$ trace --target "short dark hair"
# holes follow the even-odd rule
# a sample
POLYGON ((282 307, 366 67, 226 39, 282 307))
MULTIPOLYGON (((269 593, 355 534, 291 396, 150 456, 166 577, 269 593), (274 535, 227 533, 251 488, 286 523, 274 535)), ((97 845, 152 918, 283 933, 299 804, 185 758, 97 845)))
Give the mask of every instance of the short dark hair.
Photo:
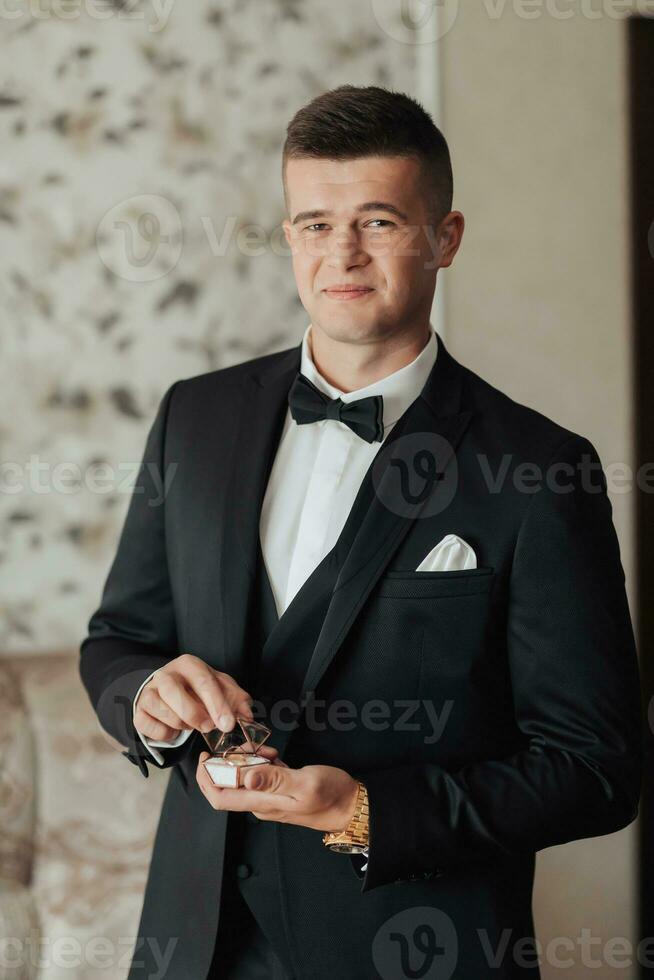
POLYGON ((282 178, 287 206, 286 164, 289 159, 312 157, 344 160, 370 156, 396 156, 416 158, 421 164, 431 220, 436 223, 452 209, 453 179, 449 148, 444 136, 425 109, 413 98, 403 93, 376 86, 359 87, 351 85, 342 85, 318 96, 298 111, 289 123, 282 154, 282 178))

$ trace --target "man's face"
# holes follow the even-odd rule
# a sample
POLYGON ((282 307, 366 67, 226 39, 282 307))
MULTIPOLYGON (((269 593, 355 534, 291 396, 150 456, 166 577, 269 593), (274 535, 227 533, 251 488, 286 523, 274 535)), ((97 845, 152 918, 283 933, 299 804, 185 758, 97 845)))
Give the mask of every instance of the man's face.
POLYGON ((301 158, 288 160, 286 175, 290 220, 284 221, 284 231, 292 251, 293 266, 300 299, 314 323, 332 339, 365 344, 429 322, 438 268, 450 264, 458 245, 440 231, 449 224, 446 217, 436 226, 431 226, 419 161, 409 157, 368 157, 345 161, 325 159, 301 158), (338 286, 363 286, 364 292, 338 292, 338 286))

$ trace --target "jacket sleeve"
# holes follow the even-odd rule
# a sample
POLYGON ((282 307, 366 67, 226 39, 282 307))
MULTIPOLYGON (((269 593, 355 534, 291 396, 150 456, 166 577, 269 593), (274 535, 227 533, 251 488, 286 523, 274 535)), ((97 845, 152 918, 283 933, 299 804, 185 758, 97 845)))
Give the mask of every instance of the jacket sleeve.
MULTIPOLYGON (((164 468, 165 434, 168 414, 178 380, 164 394, 149 432, 115 555, 107 576, 99 606, 89 619, 87 635, 80 645, 80 675, 102 728, 128 749, 124 754, 148 777, 146 758, 153 765, 156 761, 141 739, 133 724, 133 701, 144 681, 157 669, 179 655, 175 616, 168 569, 165 536, 165 496, 177 466, 170 461, 164 468)), ((182 747, 169 749, 162 759, 161 768, 171 766, 187 753, 193 740, 188 738, 182 747)))
POLYGON ((604 472, 593 444, 573 434, 554 453, 539 490, 530 497, 516 540, 509 585, 506 646, 512 686, 515 721, 524 735, 525 748, 506 758, 480 761, 453 772, 431 763, 358 774, 368 787, 370 832, 368 865, 361 892, 397 880, 446 875, 462 866, 538 850, 576 839, 608 834, 627 826, 638 814, 643 744, 639 670, 618 545, 604 472))

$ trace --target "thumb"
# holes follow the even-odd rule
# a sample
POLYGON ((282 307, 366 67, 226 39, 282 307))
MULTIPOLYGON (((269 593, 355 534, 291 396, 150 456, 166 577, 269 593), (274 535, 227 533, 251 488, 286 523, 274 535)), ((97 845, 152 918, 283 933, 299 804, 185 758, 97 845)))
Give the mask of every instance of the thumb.
POLYGON ((248 789, 263 791, 278 791, 283 792, 286 780, 290 771, 288 767, 281 765, 278 766, 273 764, 253 766, 244 775, 242 784, 248 789))

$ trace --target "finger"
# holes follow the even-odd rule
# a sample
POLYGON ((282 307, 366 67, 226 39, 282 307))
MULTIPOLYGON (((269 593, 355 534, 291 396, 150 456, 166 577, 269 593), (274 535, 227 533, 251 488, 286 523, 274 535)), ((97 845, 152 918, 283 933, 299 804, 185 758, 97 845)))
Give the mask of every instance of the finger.
POLYGON ((220 683, 222 687, 224 696, 235 716, 243 717, 249 720, 254 721, 252 705, 253 699, 251 695, 239 685, 231 675, 221 672, 216 672, 220 683))
POLYGON ((146 737, 158 741, 171 741, 180 734, 180 730, 167 725, 155 718, 139 707, 134 718, 134 725, 137 731, 146 737))
POLYGON ((237 711, 243 710, 245 717, 252 718, 248 694, 236 685, 241 695, 237 694, 229 675, 219 673, 198 658, 190 657, 188 662, 184 662, 184 680, 189 689, 204 707, 216 727, 224 731, 231 731, 235 724, 237 711))
POLYGON ((173 671, 164 671, 150 683, 161 699, 178 717, 182 723, 182 727, 204 731, 208 731, 215 727, 215 722, 204 705, 187 686, 183 676, 173 671))
POLYGON ((209 780, 209 784, 203 783, 201 787, 204 794, 215 809, 244 812, 251 812, 256 811, 265 814, 268 819, 279 819, 289 812, 299 810, 298 800, 276 793, 260 792, 242 787, 236 789, 217 787, 209 780))
POLYGON ((171 728, 181 730, 184 726, 184 722, 179 716, 161 697, 156 689, 146 686, 139 697, 137 706, 137 710, 142 708, 147 714, 171 728))
MULTIPOLYGON (((237 686, 231 696, 233 705, 223 690, 222 682, 212 668, 196 658, 191 658, 183 672, 173 671, 162 675, 158 684, 158 692, 162 699, 179 715, 183 727, 193 728, 206 732, 218 727, 222 731, 231 731, 235 724, 234 705, 237 714, 252 720, 252 711, 249 700, 249 695, 237 686)), ((221 675, 228 680, 228 675, 221 675)))
POLYGON ((302 777, 298 775, 299 770, 294 770, 286 766, 262 765, 248 768, 242 775, 242 786, 245 790, 259 794, 273 794, 279 798, 283 797, 292 800, 301 796, 302 777))

